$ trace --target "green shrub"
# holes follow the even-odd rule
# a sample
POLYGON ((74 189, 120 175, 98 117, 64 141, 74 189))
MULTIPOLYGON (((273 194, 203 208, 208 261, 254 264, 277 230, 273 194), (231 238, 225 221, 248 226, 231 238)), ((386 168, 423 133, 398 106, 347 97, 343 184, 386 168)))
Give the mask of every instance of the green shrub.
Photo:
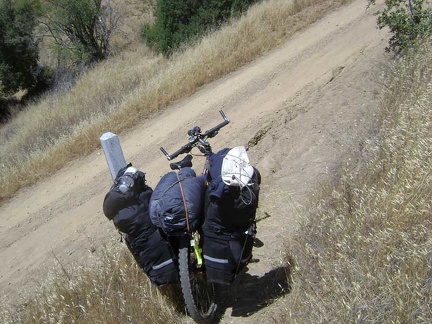
POLYGON ((156 50, 165 54, 169 54, 175 49, 185 42, 191 41, 211 28, 216 27, 231 17, 238 16, 252 4, 257 0, 212 0, 208 1, 190 0, 181 1, 171 0, 158 0, 156 6, 156 23, 152 26, 144 26, 143 31, 143 35, 146 40, 148 45, 152 47, 156 50))
POLYGON ((21 90, 25 90, 26 94, 24 98, 30 99, 39 94, 47 90, 51 84, 51 72, 46 68, 41 67, 38 62, 39 56, 38 39, 35 37, 34 32, 37 25, 37 10, 39 6, 38 0, 0 0, 0 122, 6 122, 11 114, 12 106, 20 106, 24 101, 11 97, 21 90))
MULTIPOLYGON (((385 2, 386 8, 375 13, 378 15, 377 23, 379 28, 389 27, 392 36, 389 41, 389 45, 386 49, 388 52, 393 51, 396 55, 416 44, 421 39, 429 37, 432 32, 432 7, 424 8, 425 0, 386 0, 385 2)), ((375 4, 376 0, 368 0, 369 5, 375 4)))
POLYGON ((27 89, 33 87, 37 82, 38 61, 39 57, 37 42, 33 36, 33 32, 36 25, 35 6, 31 1, 22 1, 0 0, 0 92, 7 96, 16 92, 21 89, 27 89))

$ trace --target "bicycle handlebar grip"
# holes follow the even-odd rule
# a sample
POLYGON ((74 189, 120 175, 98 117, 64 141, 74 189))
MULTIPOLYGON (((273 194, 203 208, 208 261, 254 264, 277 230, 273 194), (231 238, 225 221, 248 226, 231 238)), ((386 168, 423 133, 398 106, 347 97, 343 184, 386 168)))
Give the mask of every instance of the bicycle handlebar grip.
POLYGON ((165 156, 166 156, 168 160, 171 160, 171 158, 167 151, 162 147, 160 147, 160 149, 165 156))
POLYGON ((215 135, 214 133, 218 131, 223 127, 227 125, 230 122, 227 118, 226 120, 214 127, 207 131, 206 132, 204 135, 205 136, 213 137, 215 135))
POLYGON ((175 158, 179 155, 181 154, 190 152, 190 151, 192 147, 190 145, 187 145, 183 146, 178 150, 172 154, 171 155, 162 147, 159 149, 162 151, 169 161, 175 158))
POLYGON ((220 111, 219 111, 221 115, 224 120, 229 122, 229 121, 225 114, 221 109, 220 111))

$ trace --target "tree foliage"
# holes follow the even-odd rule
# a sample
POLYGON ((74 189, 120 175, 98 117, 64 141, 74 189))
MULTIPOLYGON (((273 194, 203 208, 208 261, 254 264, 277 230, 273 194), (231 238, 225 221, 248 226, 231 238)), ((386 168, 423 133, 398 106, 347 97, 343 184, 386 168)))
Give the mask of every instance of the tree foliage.
POLYGON ((143 30, 143 35, 146 39, 147 43, 156 50, 165 54, 169 54, 183 43, 192 40, 212 27, 216 27, 229 18, 240 14, 257 0, 186 0, 182 1, 172 0, 158 0, 156 6, 156 23, 152 26, 145 26, 143 30))
POLYGON ((5 96, 15 93, 20 89, 29 89, 36 85, 38 74, 40 71, 38 64, 39 55, 37 42, 33 35, 33 31, 36 25, 35 10, 35 2, 27 1, 0 0, 0 92, 5 96))
POLYGON ((46 35, 52 37, 56 46, 58 56, 57 81, 64 78, 65 70, 73 78, 75 74, 70 65, 86 65, 106 58, 111 50, 110 42, 113 32, 117 29, 120 19, 120 15, 110 0, 0 0, 0 120, 7 116, 10 103, 10 95, 22 89, 27 91, 26 97, 30 98, 44 91, 51 85, 52 73, 47 67, 41 67, 38 62, 39 56, 38 40, 35 36, 37 31, 41 38, 43 31, 47 31, 46 35))
POLYGON ((51 84, 51 74, 49 69, 41 67, 38 62, 39 58, 38 40, 33 33, 37 25, 37 13, 39 5, 39 0, 0 0, 0 122, 5 122, 10 115, 10 106, 20 104, 17 100, 10 96, 21 90, 26 90, 24 99, 28 99, 40 94, 48 88, 51 84))
POLYGON ((59 57, 66 58, 71 60, 76 63, 92 63, 106 58, 111 50, 110 40, 113 33, 118 27, 120 16, 110 1, 94 0, 48 0, 43 2, 45 3, 42 18, 42 22, 51 37, 54 39, 59 57))
MULTIPOLYGON (((379 28, 389 27, 390 31, 392 35, 389 41, 389 46, 385 49, 389 52, 391 51, 398 54, 416 44, 421 39, 430 37, 432 32, 432 8, 430 7, 425 8, 425 0, 385 0, 385 8, 375 13, 378 17, 377 22, 379 28)), ((368 0, 369 5, 375 4, 376 0, 368 0)))

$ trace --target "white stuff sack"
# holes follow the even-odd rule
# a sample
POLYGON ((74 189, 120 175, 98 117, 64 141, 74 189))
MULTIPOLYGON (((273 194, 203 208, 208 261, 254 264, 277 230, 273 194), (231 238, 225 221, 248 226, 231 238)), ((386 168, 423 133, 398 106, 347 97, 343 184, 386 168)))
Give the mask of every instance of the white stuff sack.
POLYGON ((254 169, 250 163, 246 150, 244 146, 238 146, 233 148, 228 152, 224 158, 222 163, 221 174, 223 182, 229 186, 238 186, 243 187, 247 185, 251 180, 254 173, 254 169))

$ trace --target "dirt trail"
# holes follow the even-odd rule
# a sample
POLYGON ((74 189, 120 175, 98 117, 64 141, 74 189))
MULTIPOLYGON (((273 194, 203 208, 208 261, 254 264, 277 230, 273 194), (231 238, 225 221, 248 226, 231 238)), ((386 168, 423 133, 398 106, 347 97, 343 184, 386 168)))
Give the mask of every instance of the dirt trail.
MULTIPOLYGON (((246 290, 247 282, 237 284, 249 295, 240 292, 238 302, 229 305, 223 321, 228 323, 257 322, 262 320, 257 312, 268 300, 268 296, 254 292, 271 291, 270 283, 281 260, 284 238, 292 233, 296 226, 293 209, 319 181, 331 173, 348 147, 359 147, 358 136, 370 132, 379 88, 380 65, 386 60, 383 49, 387 41, 385 34, 377 30, 374 16, 365 10, 366 4, 363 0, 357 1, 329 15, 303 32, 297 34, 280 47, 233 73, 200 89, 196 94, 175 104, 120 138, 126 159, 146 172, 149 184, 154 187, 158 180, 168 169, 168 163, 158 149, 163 145, 170 153, 185 143, 185 131, 196 124, 206 130, 221 120, 218 110, 222 108, 231 121, 212 142, 214 149, 248 144, 251 161, 261 170, 263 180, 257 237, 263 242, 263 246, 255 249, 255 257, 261 261, 250 265, 249 274, 256 291, 246 290)), ((74 162, 45 181, 23 191, 0 209, 0 289, 7 300, 19 300, 31 293, 37 283, 42 282, 49 268, 58 267, 56 259, 64 265, 90 260, 102 244, 106 242, 116 244, 117 234, 112 224, 106 220, 101 211, 102 201, 111 181, 103 153, 99 151, 74 162)), ((285 292, 276 289, 271 297, 281 297, 285 292)), ((201 166, 200 158, 195 158, 196 170, 201 166)))

